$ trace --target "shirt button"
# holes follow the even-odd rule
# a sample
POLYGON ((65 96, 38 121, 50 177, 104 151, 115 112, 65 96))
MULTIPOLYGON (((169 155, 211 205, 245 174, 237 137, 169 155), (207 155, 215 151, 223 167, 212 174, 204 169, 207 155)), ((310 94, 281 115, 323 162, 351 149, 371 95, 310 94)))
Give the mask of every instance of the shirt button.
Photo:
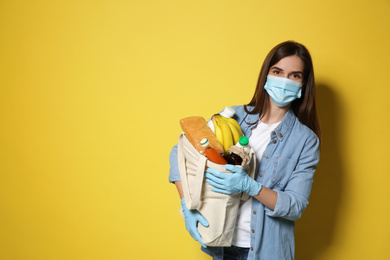
POLYGON ((259 177, 262 177, 262 174, 259 174, 259 177))
POLYGON ((277 132, 273 131, 273 135, 276 135, 276 133, 277 132))
POLYGON ((266 159, 268 159, 268 156, 266 155, 263 157, 266 159))
POLYGON ((281 139, 283 136, 283 134, 280 134, 281 139))
POLYGON ((251 247, 250 250, 253 251, 253 247, 251 247))
POLYGON ((278 142, 274 139, 273 142, 274 143, 278 142))
POLYGON ((253 234, 255 231, 254 229, 251 230, 253 234))
POLYGON ((254 216, 256 213, 256 211, 253 211, 254 216))

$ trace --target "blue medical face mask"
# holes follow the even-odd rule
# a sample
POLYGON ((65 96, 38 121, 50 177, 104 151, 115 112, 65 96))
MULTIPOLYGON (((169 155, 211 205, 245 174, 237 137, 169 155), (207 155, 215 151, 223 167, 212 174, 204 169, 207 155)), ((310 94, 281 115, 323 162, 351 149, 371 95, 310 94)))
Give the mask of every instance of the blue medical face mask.
POLYGON ((264 87, 274 103, 279 107, 283 107, 289 104, 297 98, 301 98, 302 83, 289 79, 281 77, 274 76, 268 75, 266 83, 264 87))

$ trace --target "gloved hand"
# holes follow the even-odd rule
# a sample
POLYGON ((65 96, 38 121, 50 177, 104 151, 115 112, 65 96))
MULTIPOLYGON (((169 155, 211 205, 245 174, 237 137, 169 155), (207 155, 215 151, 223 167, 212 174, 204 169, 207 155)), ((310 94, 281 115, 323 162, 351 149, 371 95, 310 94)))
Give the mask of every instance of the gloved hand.
POLYGON ((185 200, 183 197, 181 200, 182 209, 184 214, 185 222, 186 229, 188 230, 192 237, 202 245, 202 247, 206 248, 206 245, 204 245, 201 239, 201 237, 197 228, 199 222, 204 226, 208 228, 209 224, 205 218, 200 214, 198 210, 190 210, 186 207, 185 200))
POLYGON ((222 173, 213 169, 209 168, 205 174, 206 182, 215 187, 210 190, 217 192, 226 194, 230 194, 244 192, 251 196, 257 195, 260 191, 263 185, 249 177, 247 173, 241 168, 237 167, 233 165, 227 164, 225 168, 234 174, 228 174, 222 173))

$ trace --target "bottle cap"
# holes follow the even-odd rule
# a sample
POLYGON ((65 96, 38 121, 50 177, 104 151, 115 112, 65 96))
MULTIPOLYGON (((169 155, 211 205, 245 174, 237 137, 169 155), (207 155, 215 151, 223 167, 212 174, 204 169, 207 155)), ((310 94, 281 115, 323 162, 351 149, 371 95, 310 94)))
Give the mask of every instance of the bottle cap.
POLYGON ((201 140, 200 143, 202 147, 204 147, 208 145, 209 143, 208 139, 205 138, 201 140))
POLYGON ((235 110, 230 107, 225 107, 225 108, 220 114, 225 117, 228 118, 230 118, 234 116, 235 112, 235 110))
POLYGON ((248 145, 249 141, 249 138, 245 136, 241 136, 239 140, 239 144, 242 146, 244 146, 248 145))
POLYGON ((213 133, 215 133, 215 127, 213 122, 210 118, 207 122, 208 127, 212 130, 213 133))

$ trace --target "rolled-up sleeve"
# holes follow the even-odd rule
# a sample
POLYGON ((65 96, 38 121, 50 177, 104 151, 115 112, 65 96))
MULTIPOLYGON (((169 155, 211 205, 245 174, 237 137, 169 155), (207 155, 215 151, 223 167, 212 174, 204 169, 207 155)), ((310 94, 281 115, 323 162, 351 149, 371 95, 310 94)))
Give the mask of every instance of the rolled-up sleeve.
POLYGON ((182 180, 180 178, 180 174, 178 166, 177 146, 178 145, 175 145, 172 149, 170 153, 169 159, 170 163, 169 178, 169 182, 173 183, 173 182, 182 180))
POLYGON ((266 207, 266 215, 273 217, 280 217, 291 220, 295 220, 299 219, 309 203, 309 199, 313 183, 313 177, 319 162, 319 139, 314 135, 312 138, 308 139, 303 149, 297 165, 286 186, 283 191, 277 190, 276 191, 278 195, 277 202, 273 211, 266 207))

